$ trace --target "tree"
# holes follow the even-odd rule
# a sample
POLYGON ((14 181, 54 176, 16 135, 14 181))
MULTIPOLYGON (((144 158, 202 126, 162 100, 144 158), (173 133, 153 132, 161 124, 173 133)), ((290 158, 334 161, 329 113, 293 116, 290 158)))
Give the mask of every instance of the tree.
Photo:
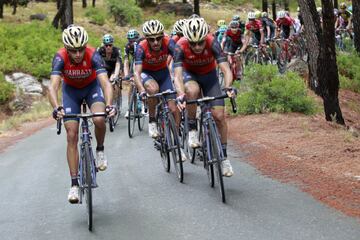
POLYGON ((334 8, 337 8, 338 10, 338 0, 333 0, 334 4, 334 8))
POLYGON ((93 0, 92 3, 92 7, 95 7, 96 0, 93 0))
POLYGON ((291 10, 289 8, 289 0, 283 0, 284 2, 284 9, 287 11, 291 10))
POLYGON ((360 2, 357 0, 352 0, 353 14, 353 21, 354 39, 354 43, 356 51, 360 54, 360 2))
POLYGON ((268 1, 266 0, 262 0, 262 11, 264 12, 268 12, 268 1))
POLYGON ((275 0, 272 0, 272 12, 273 18, 275 21, 276 17, 276 4, 275 0))
POLYGON ((82 0, 82 7, 85 8, 87 7, 87 0, 82 0))
MULTIPOLYGON (((18 0, 0 0, 0 18, 3 18, 3 6, 5 5, 9 5, 13 7, 13 10, 12 15, 15 15, 16 13, 17 6, 18 2, 18 0)), ((27 2, 26 3, 27 5, 27 2)))
POLYGON ((314 0, 298 0, 306 31, 305 33, 307 48, 312 50, 308 60, 309 70, 310 86, 316 93, 322 97, 326 120, 331 121, 335 120, 339 124, 345 125, 339 103, 338 95, 339 87, 339 81, 338 70, 336 61, 334 18, 332 0, 322 0, 323 18, 323 29, 321 29, 320 18, 316 10, 316 6, 314 0))
POLYGON ((199 7, 200 1, 198 0, 194 0, 194 13, 200 16, 200 5, 199 7))
POLYGON ((60 21, 61 29, 65 29, 68 26, 72 24, 73 24, 73 0, 60 0, 60 5, 58 11, 53 20, 52 25, 56 28, 60 27, 59 26, 59 23, 60 21))

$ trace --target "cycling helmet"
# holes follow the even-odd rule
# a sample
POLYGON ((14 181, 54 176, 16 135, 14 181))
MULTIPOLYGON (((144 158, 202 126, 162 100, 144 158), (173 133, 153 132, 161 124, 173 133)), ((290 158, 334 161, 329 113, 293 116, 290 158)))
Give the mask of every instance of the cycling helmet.
POLYGON ((186 39, 191 42, 199 42, 203 40, 207 35, 209 31, 209 27, 208 25, 203 18, 193 18, 195 19, 190 19, 185 22, 183 30, 183 33, 186 39))
POLYGON ((133 29, 130 29, 127 33, 127 39, 131 40, 136 39, 138 39, 140 35, 137 30, 133 29))
POLYGON ((103 44, 112 44, 114 41, 114 39, 112 35, 110 34, 105 34, 103 37, 103 44))
POLYGON ((343 1, 340 5, 340 9, 345 10, 347 7, 346 3, 344 2, 343 1))
POLYGON ((233 21, 240 21, 240 16, 238 15, 234 15, 232 18, 233 21))
POLYGON ((147 36, 163 34, 164 30, 164 27, 162 23, 158 20, 148 20, 150 21, 146 21, 143 25, 143 29, 142 29, 145 36, 147 36))
POLYGON ((232 28, 238 28, 239 26, 239 22, 237 21, 233 21, 235 20, 231 21, 229 25, 231 29, 232 28))
POLYGON ((227 25, 226 24, 225 20, 218 20, 217 23, 218 28, 219 27, 223 25, 227 25))
POLYGON ((336 18, 339 12, 339 10, 335 8, 334 9, 334 15, 336 18))
POLYGON ((187 19, 200 18, 200 16, 196 14, 193 14, 187 19))
POLYGON ((286 15, 285 11, 279 11, 277 15, 279 19, 280 18, 285 18, 285 14, 286 15))
POLYGON ((261 15, 261 17, 268 17, 268 13, 266 12, 262 12, 261 15))
POLYGON ((254 20, 256 18, 255 13, 256 12, 249 12, 248 15, 248 20, 254 20))
POLYGON ((176 21, 173 28, 176 33, 181 33, 182 35, 183 28, 183 24, 184 26, 185 20, 183 19, 179 19, 181 20, 176 21))
POLYGON ((79 48, 83 47, 87 44, 88 40, 88 35, 86 31, 83 27, 74 25, 71 25, 65 29, 64 30, 62 34, 62 39, 65 46, 65 47, 72 48, 79 48))
POLYGON ((259 19, 261 16, 261 12, 259 11, 255 11, 255 15, 256 19, 259 19))

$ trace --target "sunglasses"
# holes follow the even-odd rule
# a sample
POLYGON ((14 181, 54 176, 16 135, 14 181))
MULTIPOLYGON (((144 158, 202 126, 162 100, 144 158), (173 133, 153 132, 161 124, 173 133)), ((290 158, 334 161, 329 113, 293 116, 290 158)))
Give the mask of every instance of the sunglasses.
POLYGON ((77 52, 82 53, 85 49, 85 47, 81 47, 83 48, 70 49, 72 48, 67 48, 67 50, 69 53, 76 54, 77 52))
POLYGON ((112 47, 112 44, 105 44, 106 49, 108 47, 112 47))
POLYGON ((160 42, 163 38, 163 36, 159 36, 157 37, 149 37, 146 39, 150 42, 156 42, 154 41, 160 42))
POLYGON ((203 39, 202 41, 196 42, 189 42, 189 43, 191 47, 195 47, 196 45, 201 46, 203 45, 205 41, 203 39))

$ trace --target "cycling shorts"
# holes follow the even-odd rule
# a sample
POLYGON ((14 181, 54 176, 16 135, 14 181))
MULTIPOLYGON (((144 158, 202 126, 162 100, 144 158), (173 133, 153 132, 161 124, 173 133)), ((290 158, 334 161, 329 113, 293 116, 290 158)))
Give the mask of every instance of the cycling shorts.
MULTIPOLYGON (((75 88, 65 83, 62 84, 63 106, 66 114, 76 114, 81 113, 81 105, 84 99, 90 108, 94 103, 100 102, 105 103, 104 95, 97 79, 87 86, 81 89, 75 88)), ((74 120, 79 122, 79 118, 67 118, 63 120, 65 121, 74 120)))
MULTIPOLYGON (((168 68, 165 68, 158 71, 153 71, 145 70, 141 73, 141 77, 143 85, 145 85, 146 82, 150 80, 154 80, 158 83, 159 87, 159 92, 163 92, 167 90, 171 90, 173 91, 174 89, 171 78, 168 68)), ((165 98, 169 99, 175 99, 176 97, 175 93, 174 95, 170 95, 165 98)))
MULTIPOLYGON (((218 96, 223 94, 218 80, 216 69, 215 69, 210 72, 206 74, 202 75, 197 74, 192 72, 189 72, 185 70, 183 72, 184 82, 185 84, 190 81, 194 81, 198 83, 202 91, 203 95, 204 96, 208 96, 213 97, 218 96)), ((214 107, 215 106, 225 106, 224 99, 217 99, 215 100, 210 102, 210 106, 214 107)))

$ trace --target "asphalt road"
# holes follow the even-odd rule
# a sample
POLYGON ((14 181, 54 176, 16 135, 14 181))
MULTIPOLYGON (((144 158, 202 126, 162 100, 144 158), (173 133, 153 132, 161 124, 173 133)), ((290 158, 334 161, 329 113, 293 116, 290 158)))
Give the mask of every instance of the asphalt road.
POLYGON ((358 219, 348 217, 324 205, 291 185, 280 183, 262 175, 252 167, 242 161, 243 155, 230 146, 229 153, 235 172, 234 177, 224 179, 228 203, 224 204, 220 201, 218 188, 213 189, 208 186, 206 173, 200 165, 194 166, 187 162, 184 166, 184 184, 177 182, 174 172, 166 173, 163 169, 158 152, 153 147, 152 140, 144 133, 136 132, 135 138, 129 140, 126 130, 126 122, 122 118, 114 133, 107 134, 106 143, 106 151, 109 162, 109 169, 99 174, 97 179, 99 186, 94 192, 94 230, 91 234, 87 229, 87 218, 85 205, 72 205, 67 202, 67 197, 70 181, 65 155, 65 133, 57 137, 54 126, 42 130, 30 137, 23 140, 0 155, 0 240, 33 239, 132 239, 136 240, 216 239, 256 239, 263 240, 272 239, 276 240, 309 239, 360 240, 360 223, 358 219))

